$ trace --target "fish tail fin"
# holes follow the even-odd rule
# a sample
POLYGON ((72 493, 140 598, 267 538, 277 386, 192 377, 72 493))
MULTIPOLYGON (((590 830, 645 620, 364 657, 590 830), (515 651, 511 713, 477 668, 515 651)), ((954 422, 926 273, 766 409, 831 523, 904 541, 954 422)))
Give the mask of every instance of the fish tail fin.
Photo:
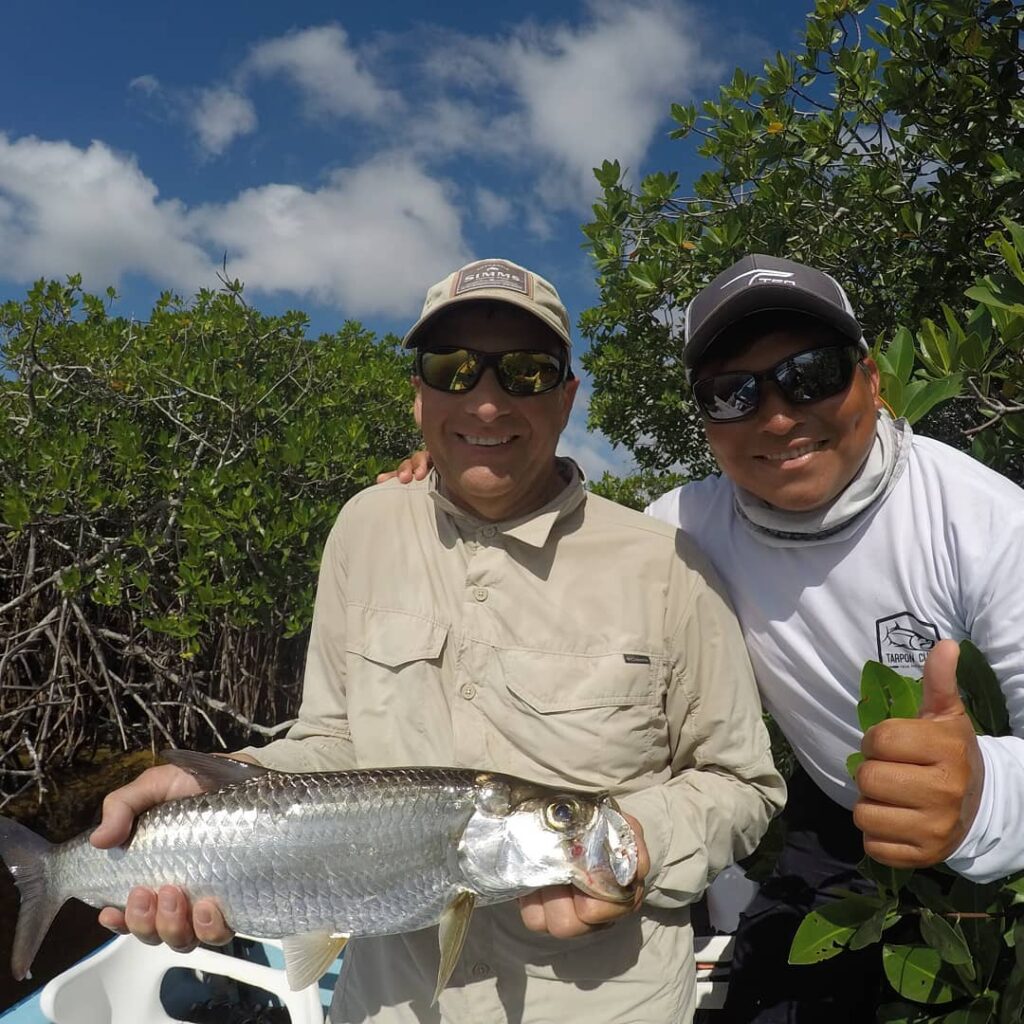
POLYGON ((19 890, 20 905, 15 928, 11 965, 13 976, 19 981, 29 976, 29 969, 41 943, 64 899, 62 895, 54 891, 46 872, 46 862, 54 845, 19 823, 0 815, 0 857, 7 866, 19 890))

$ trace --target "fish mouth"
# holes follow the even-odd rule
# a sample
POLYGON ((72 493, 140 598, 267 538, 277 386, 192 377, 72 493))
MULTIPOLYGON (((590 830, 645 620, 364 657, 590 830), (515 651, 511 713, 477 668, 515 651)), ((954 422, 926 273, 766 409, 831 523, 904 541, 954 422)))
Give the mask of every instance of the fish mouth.
POLYGON ((608 902, 623 904, 633 903, 639 883, 635 880, 627 886, 620 885, 611 873, 597 872, 581 872, 574 874, 572 885, 586 895, 608 902))
POLYGON ((584 894, 610 902, 626 904, 634 901, 639 884, 637 879, 638 855, 636 838, 630 825, 610 801, 601 806, 601 827, 592 830, 586 856, 574 863, 572 884, 584 894))

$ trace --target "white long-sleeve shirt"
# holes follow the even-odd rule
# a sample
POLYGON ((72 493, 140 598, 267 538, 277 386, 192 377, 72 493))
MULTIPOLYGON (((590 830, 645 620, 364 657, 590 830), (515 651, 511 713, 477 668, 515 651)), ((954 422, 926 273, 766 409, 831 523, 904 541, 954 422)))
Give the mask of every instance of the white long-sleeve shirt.
POLYGON ((981 804, 970 832, 946 864, 968 878, 984 882, 1024 868, 1024 491, 969 456, 929 438, 914 436, 906 470, 893 489, 848 532, 815 544, 777 547, 760 540, 734 513, 732 484, 726 477, 713 477, 672 490, 648 507, 647 513, 685 530, 712 561, 724 581, 740 620, 765 706, 776 719, 805 769, 829 796, 851 809, 858 792, 844 765, 849 754, 859 749, 862 736, 856 712, 862 667, 867 660, 879 660, 906 675, 919 675, 928 650, 938 638, 971 639, 984 653, 995 672, 1007 701, 1013 736, 980 738, 986 773, 981 804))

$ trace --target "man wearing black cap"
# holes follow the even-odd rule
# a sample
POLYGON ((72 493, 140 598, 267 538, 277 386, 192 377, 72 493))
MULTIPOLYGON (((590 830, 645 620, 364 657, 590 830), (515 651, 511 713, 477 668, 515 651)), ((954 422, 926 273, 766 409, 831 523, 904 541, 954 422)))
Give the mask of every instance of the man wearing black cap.
POLYGON ((830 276, 789 260, 752 254, 719 275, 690 303, 686 318, 685 365, 721 475, 675 489, 646 510, 693 535, 722 576, 737 610, 764 701, 795 750, 800 766, 790 786, 788 843, 774 875, 741 920, 726 1018, 742 1022, 872 1021, 881 981, 877 947, 811 967, 787 967, 787 952, 799 920, 833 887, 856 887, 862 853, 894 866, 919 867, 941 863, 974 880, 986 881, 1024 868, 1024 654, 1019 634, 1024 615, 1024 492, 960 451, 914 434, 881 408, 878 373, 845 292, 830 276), (1014 736, 976 738, 956 688, 957 640, 970 637, 988 657, 1007 699, 1014 736), (861 736, 856 709, 862 666, 873 659, 925 680, 921 717, 884 723, 861 736), (846 772, 846 758, 860 748, 867 756, 853 781, 846 772))

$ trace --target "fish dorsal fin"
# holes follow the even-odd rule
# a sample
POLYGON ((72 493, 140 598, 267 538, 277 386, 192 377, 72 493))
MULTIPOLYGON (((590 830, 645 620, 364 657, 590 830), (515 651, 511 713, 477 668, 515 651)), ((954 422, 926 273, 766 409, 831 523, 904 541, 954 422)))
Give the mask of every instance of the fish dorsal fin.
POLYGON ((262 766, 223 756, 187 750, 177 750, 169 749, 161 752, 162 758, 195 776, 207 792, 234 786, 268 773, 269 769, 262 766))
POLYGON ((341 953, 349 938, 348 934, 330 934, 326 932, 313 932, 284 938, 282 942, 287 980, 291 990, 298 991, 319 980, 341 953))
POLYGON ((476 896, 472 892, 462 891, 455 896, 442 913, 439 924, 440 961, 437 982, 432 1003, 436 1004, 454 969, 464 944, 469 924, 476 902, 476 896))

